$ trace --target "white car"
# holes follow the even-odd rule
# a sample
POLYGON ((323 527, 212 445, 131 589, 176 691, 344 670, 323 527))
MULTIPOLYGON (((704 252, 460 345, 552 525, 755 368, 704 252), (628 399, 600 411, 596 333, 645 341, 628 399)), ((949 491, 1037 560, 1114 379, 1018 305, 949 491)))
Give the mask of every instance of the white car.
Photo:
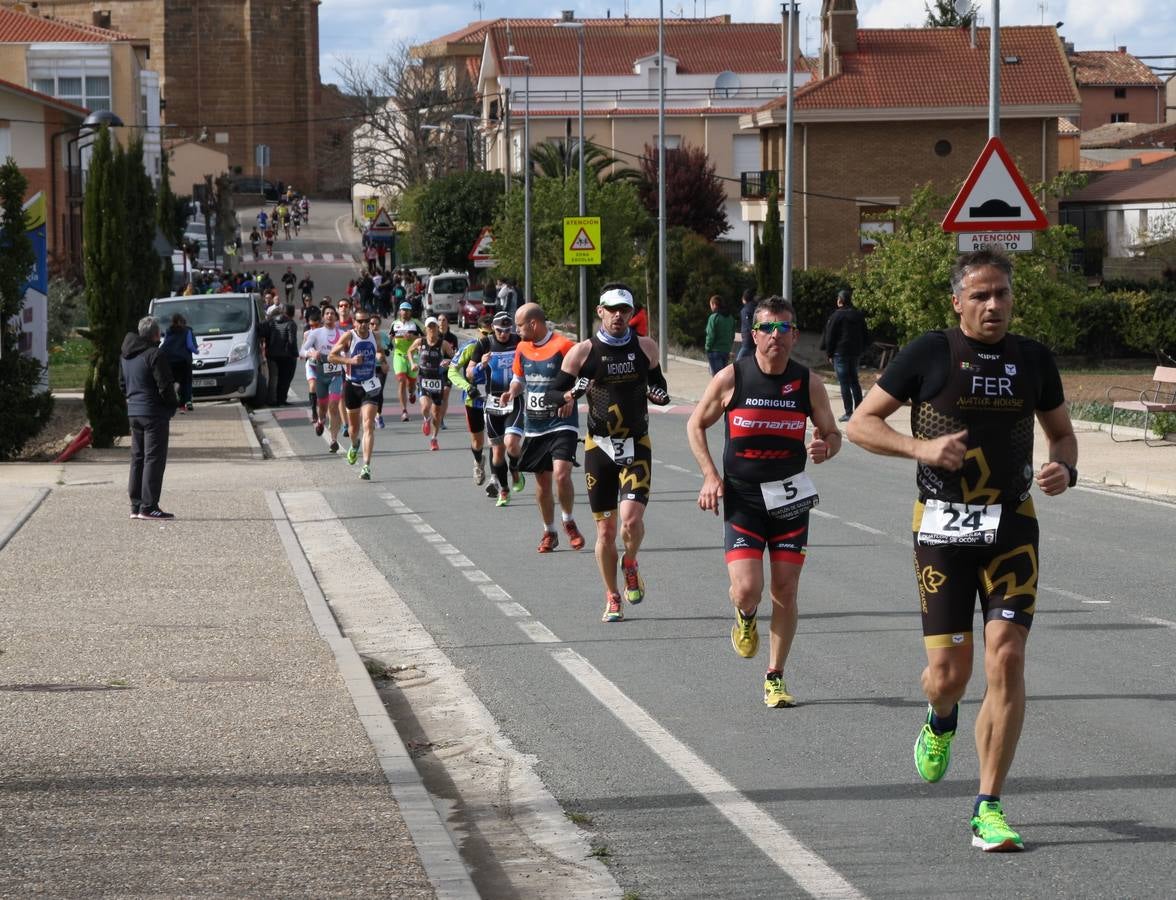
POLYGON ((431 276, 428 281, 423 302, 423 314, 427 316, 445 313, 452 319, 456 318, 469 287, 469 277, 464 273, 450 271, 431 276))

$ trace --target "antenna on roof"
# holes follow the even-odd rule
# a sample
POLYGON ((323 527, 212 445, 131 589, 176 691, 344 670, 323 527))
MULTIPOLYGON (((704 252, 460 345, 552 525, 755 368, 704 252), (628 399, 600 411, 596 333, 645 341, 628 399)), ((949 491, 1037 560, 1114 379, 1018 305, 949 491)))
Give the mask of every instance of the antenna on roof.
POLYGON ((474 0, 473 4, 477 15, 477 19, 481 20, 483 15, 484 5, 484 0, 474 0))
POLYGON ((1044 0, 1038 0, 1037 6, 1039 10, 1041 19, 1040 24, 1044 25, 1044 20, 1046 12, 1050 5, 1044 0))

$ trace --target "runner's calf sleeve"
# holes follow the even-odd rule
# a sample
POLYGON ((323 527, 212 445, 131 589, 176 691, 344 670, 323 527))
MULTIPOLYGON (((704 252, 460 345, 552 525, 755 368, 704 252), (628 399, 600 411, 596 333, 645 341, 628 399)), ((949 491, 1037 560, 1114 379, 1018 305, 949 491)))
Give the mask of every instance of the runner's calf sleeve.
POLYGON ((521 459, 521 455, 508 455, 508 460, 509 468, 512 474, 517 474, 519 470, 519 466, 521 459))
POLYGON ((492 463, 491 467, 495 478, 499 484, 501 489, 505 489, 508 485, 507 474, 507 467, 505 463, 492 463))

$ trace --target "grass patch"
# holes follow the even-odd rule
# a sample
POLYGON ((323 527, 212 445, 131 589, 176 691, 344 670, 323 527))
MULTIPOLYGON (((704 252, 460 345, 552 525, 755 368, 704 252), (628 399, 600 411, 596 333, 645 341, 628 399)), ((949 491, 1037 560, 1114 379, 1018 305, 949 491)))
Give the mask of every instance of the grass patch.
POLYGON ((85 382, 90 365, 91 343, 85 338, 75 337, 69 339, 62 344, 51 348, 49 360, 49 375, 50 389, 54 391, 72 391, 84 389, 85 382))
POLYGON ((611 852, 606 845, 601 844, 592 847, 589 855, 599 859, 607 859, 611 857, 611 852))
POLYGON ((628 891, 623 894, 622 900, 641 900, 641 896, 638 892, 634 891, 628 891))
POLYGON ((582 827, 592 827, 594 823, 593 819, 589 816, 582 813, 572 812, 566 812, 565 815, 572 823, 582 827))

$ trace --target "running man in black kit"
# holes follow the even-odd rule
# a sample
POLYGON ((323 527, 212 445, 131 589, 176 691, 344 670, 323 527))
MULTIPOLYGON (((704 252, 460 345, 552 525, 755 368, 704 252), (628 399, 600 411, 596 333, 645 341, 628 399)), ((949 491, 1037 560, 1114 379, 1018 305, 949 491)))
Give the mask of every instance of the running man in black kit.
POLYGON ((1011 260, 998 251, 987 249, 959 256, 951 273, 952 305, 960 320, 958 328, 929 332, 904 347, 854 414, 847 429, 851 439, 868 451, 917 460, 917 497, 913 519, 916 577, 920 595, 927 662, 921 683, 930 705, 914 748, 915 765, 923 780, 937 783, 946 773, 961 700, 973 669, 972 629, 976 596, 981 596, 987 689, 975 725, 981 778, 972 816, 973 846, 989 852, 1023 850, 1022 837, 1006 824, 1000 796, 1023 726, 1025 647, 1035 607, 1038 575, 1038 525, 1030 492, 1034 481, 1046 495, 1058 495, 1076 483, 1077 446, 1053 355, 1040 343, 1009 332, 1013 305, 1011 260), (1050 461, 1033 475, 1034 418, 1046 433, 1050 461), (885 420, 910 400, 912 437, 897 433, 885 420))
POLYGON ((644 537, 644 514, 651 486, 652 447, 648 430, 648 401, 662 406, 670 402, 666 382, 660 368, 658 346, 651 338, 639 336, 628 326, 635 307, 631 291, 621 283, 605 285, 597 310, 602 325, 594 336, 578 343, 564 359, 561 371, 548 390, 547 403, 554 408, 588 394, 588 419, 584 461, 589 502, 596 524, 595 555, 607 593, 603 622, 616 622, 624 619, 617 577, 618 556, 616 546, 618 501, 624 554, 620 560, 626 601, 638 605, 645 597, 645 586, 638 569, 637 554, 644 537))
POLYGON ((763 553, 769 551, 772 607, 768 668, 764 685, 764 703, 771 708, 796 705, 783 680, 783 670, 797 627, 797 589, 808 541, 809 511, 817 502, 817 491, 805 471, 806 457, 818 465, 834 456, 842 445, 825 386, 808 369, 789 358, 798 336, 792 304, 776 295, 760 301, 755 310, 753 328, 754 354, 738 359, 714 376, 686 425, 690 445, 705 480, 697 501, 700 508, 718 514, 720 498, 723 506, 725 553, 736 620, 731 630, 732 646, 742 658, 754 657, 759 641, 755 615, 764 589, 763 553), (710 456, 705 431, 722 416, 726 422, 722 475, 710 456), (815 426, 811 442, 804 444, 809 419, 815 426))

